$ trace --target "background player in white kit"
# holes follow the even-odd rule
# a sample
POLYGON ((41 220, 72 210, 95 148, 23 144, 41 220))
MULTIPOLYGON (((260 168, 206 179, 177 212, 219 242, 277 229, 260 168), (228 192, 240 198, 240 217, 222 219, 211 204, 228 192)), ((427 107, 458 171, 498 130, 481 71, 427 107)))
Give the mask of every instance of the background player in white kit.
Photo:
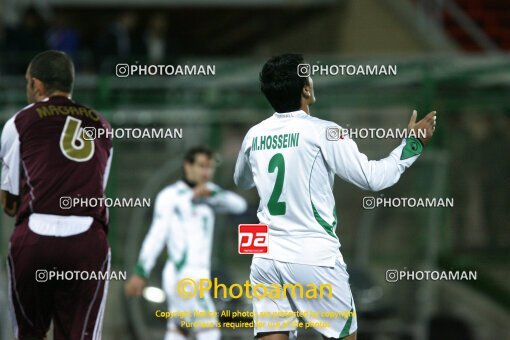
POLYGON ((260 339, 286 339, 297 335, 294 312, 345 312, 346 318, 307 317, 304 321, 323 325, 329 322, 329 327, 315 328, 326 338, 356 339, 357 325, 356 311, 349 284, 345 263, 339 250, 340 244, 335 231, 337 222, 334 197, 332 191, 335 175, 365 190, 378 191, 393 185, 399 180, 401 174, 416 160, 435 129, 435 111, 416 123, 417 111, 413 113, 407 129, 412 130, 426 129, 426 137, 422 139, 407 138, 385 158, 378 161, 369 161, 365 155, 359 152, 355 142, 342 132, 341 127, 335 123, 310 116, 309 106, 315 102, 312 78, 298 76, 298 65, 305 63, 300 54, 286 54, 272 58, 264 65, 260 75, 261 90, 276 112, 270 117, 250 129, 244 139, 235 168, 234 181, 239 187, 247 189, 256 186, 260 199, 258 217, 260 222, 269 226, 269 245, 267 254, 255 254, 252 262, 250 279, 252 284, 300 284, 304 287, 309 284, 332 284, 333 298, 301 299, 297 296, 278 299, 252 299, 256 322, 260 322, 262 327, 255 326, 254 334, 260 339), (290 312, 288 317, 264 319, 256 316, 261 312, 290 312), (279 329, 265 327, 269 322, 288 325, 279 329))
MULTIPOLYGON (((210 269, 215 212, 239 214, 246 210, 246 201, 235 193, 224 190, 210 182, 214 173, 215 163, 212 150, 203 146, 197 146, 187 152, 184 161, 184 178, 165 188, 157 195, 152 224, 143 243, 135 273, 126 284, 126 295, 140 295, 157 258, 166 244, 169 257, 163 272, 163 284, 169 304, 170 311, 177 312, 191 311, 214 312, 215 308, 211 297, 208 293, 203 299, 198 298, 184 299, 177 294, 176 283, 183 278, 193 278, 197 283, 201 279, 210 279, 210 269)), ((178 327, 179 320, 169 319, 168 328, 165 339, 186 339, 190 329, 182 329, 178 327)), ((221 338, 219 328, 193 329, 197 340, 212 340, 221 338)), ((216 318, 208 319, 203 317, 196 320, 192 318, 185 321, 217 322, 216 318)))

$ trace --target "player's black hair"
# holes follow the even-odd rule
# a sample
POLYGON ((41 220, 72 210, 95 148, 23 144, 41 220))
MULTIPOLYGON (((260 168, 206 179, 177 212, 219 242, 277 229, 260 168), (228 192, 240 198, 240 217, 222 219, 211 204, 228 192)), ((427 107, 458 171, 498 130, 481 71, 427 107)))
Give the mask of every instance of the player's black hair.
POLYGON ((281 113, 299 110, 301 105, 301 96, 303 88, 308 82, 308 78, 298 76, 298 65, 304 63, 303 55, 299 54, 292 54, 288 53, 272 57, 265 63, 259 76, 261 90, 275 111, 281 113))
POLYGON ((184 157, 184 161, 192 164, 193 163, 195 162, 197 153, 198 154, 202 154, 206 155, 209 159, 213 158, 214 154, 214 153, 210 147, 203 145, 199 145, 191 148, 187 151, 184 157))
POLYGON ((30 76, 39 79, 44 85, 47 92, 50 93, 56 91, 60 91, 68 93, 72 92, 74 81, 74 66, 72 60, 65 52, 53 50, 50 50, 40 53, 35 56, 30 63, 29 70, 30 76))

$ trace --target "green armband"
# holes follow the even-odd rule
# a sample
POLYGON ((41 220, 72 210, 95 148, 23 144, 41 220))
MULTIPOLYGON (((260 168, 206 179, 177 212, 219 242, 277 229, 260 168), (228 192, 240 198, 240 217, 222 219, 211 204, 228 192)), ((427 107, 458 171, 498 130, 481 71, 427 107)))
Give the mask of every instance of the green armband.
POLYGON ((135 268, 134 272, 135 274, 144 278, 147 278, 147 275, 142 265, 138 263, 135 268))
POLYGON ((406 139, 406 144, 403 149, 401 155, 400 160, 404 160, 421 154, 423 149, 423 144, 421 140, 417 138, 413 137, 409 137, 407 138, 406 139))

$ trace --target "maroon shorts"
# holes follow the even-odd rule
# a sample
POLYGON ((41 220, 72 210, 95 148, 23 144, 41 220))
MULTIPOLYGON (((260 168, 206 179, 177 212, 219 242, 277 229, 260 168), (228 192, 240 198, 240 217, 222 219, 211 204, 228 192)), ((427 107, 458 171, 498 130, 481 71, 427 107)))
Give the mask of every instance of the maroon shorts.
POLYGON ((90 229, 80 234, 66 237, 43 236, 33 232, 28 228, 28 220, 17 226, 11 236, 8 255, 9 287, 9 294, 14 332, 17 339, 41 339, 45 338, 53 319, 54 339, 72 340, 77 339, 100 339, 102 322, 106 300, 108 281, 98 275, 69 273, 77 271, 97 274, 110 272, 110 255, 108 242, 103 228, 94 222, 90 229), (56 277, 50 273, 59 273, 56 277))

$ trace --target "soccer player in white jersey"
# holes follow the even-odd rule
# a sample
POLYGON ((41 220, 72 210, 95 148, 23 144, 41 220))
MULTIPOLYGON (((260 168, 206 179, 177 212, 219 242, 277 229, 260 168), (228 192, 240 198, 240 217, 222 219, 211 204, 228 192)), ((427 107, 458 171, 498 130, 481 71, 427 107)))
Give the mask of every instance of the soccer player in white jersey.
MULTIPOLYGON (((235 193, 224 190, 210 182, 214 174, 215 163, 212 151, 203 145, 191 149, 186 153, 184 161, 184 178, 165 188, 157 195, 152 224, 143 243, 135 273, 126 283, 125 290, 128 297, 141 295, 147 279, 162 249, 166 244, 169 257, 163 272, 163 287, 166 293, 170 312, 191 312, 192 318, 184 318, 188 322, 198 321, 216 323, 217 318, 205 318, 193 319, 194 311, 203 312, 215 312, 215 307, 209 293, 202 298, 183 299, 177 294, 176 283, 183 278, 191 278, 197 282, 201 279, 210 279, 210 268, 215 212, 242 214, 246 209, 246 201, 235 193)), ((170 318, 165 339, 179 340, 187 338, 191 333, 191 329, 181 328, 179 319, 170 318)), ((194 328, 193 332, 198 340, 214 340, 220 338, 220 330, 215 328, 194 328)))
POLYGON ((406 168, 416 161, 424 146, 430 139, 435 128, 435 111, 416 123, 417 112, 413 112, 408 128, 416 135, 418 130, 427 130, 424 139, 406 138, 386 158, 376 161, 369 161, 349 136, 343 134, 340 126, 333 122, 311 117, 309 106, 315 102, 312 78, 298 76, 298 65, 304 63, 302 56, 297 54, 285 54, 269 59, 263 67, 260 76, 261 90, 276 112, 271 116, 250 129, 244 138, 235 168, 234 181, 240 187, 246 189, 256 187, 260 198, 258 217, 260 222, 269 226, 268 252, 264 254, 255 254, 252 261, 250 278, 252 286, 278 284, 300 284, 304 287, 329 283, 332 287, 332 298, 326 294, 323 298, 307 299, 288 293, 286 298, 252 298, 255 317, 255 336, 262 339, 285 339, 297 337, 297 316, 318 327, 313 327, 326 338, 355 340, 357 327, 356 311, 350 288, 346 266, 339 249, 340 243, 336 233, 337 220, 332 189, 335 175, 365 190, 378 191, 394 185, 406 168), (321 312, 339 312, 345 317, 333 318, 321 317, 321 312), (269 312, 273 316, 269 318, 260 318, 260 312, 269 312), (283 325, 278 329, 273 328, 275 324, 283 325), (311 311, 319 313, 311 316, 311 311), (279 319, 273 315, 283 315, 279 319))

